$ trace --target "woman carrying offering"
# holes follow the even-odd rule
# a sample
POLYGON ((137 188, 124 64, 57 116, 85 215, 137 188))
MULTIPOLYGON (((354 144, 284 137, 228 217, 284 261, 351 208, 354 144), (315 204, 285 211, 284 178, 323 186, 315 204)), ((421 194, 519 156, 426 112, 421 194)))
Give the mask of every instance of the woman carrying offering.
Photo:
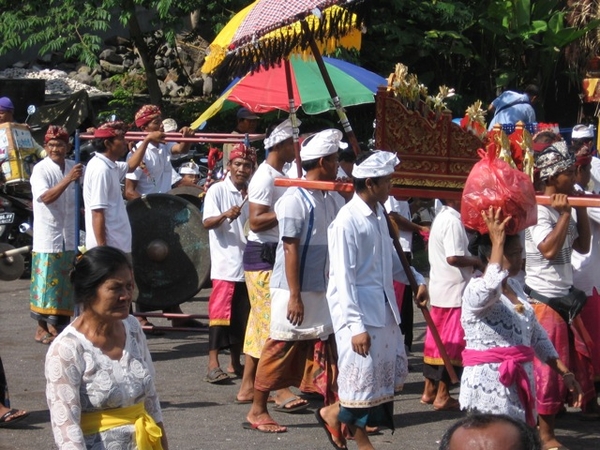
POLYGON ((46 393, 55 441, 59 449, 117 448, 135 450, 169 450, 162 421, 162 415, 154 383, 154 369, 144 334, 136 318, 129 315, 133 286, 132 266, 124 252, 111 247, 101 246, 89 250, 77 262, 70 276, 74 289, 76 303, 81 304, 82 312, 54 341, 47 354, 45 371, 47 383, 46 393))
POLYGON ((482 277, 472 278, 464 291, 461 322, 465 331, 466 347, 463 353, 464 372, 461 379, 460 404, 463 409, 484 413, 503 414, 525 421, 531 426, 535 426, 535 390, 532 362, 535 356, 561 375, 567 388, 572 394, 576 404, 580 404, 582 400, 581 389, 574 376, 559 359, 556 351, 545 331, 537 321, 535 315, 519 282, 512 278, 518 274, 522 263, 522 247, 519 235, 506 235, 505 227, 512 217, 503 217, 501 208, 481 212, 490 234, 478 236, 479 254, 488 264, 482 277))

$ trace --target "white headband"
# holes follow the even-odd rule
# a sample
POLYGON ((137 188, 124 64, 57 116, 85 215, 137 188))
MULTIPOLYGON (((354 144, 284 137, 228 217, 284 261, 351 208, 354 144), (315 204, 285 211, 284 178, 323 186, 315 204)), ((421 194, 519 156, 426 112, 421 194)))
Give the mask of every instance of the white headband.
POLYGON ((584 124, 579 124, 574 127, 572 131, 571 138, 574 139, 579 139, 594 138, 594 130, 593 126, 583 125, 584 124))
POLYGON ((346 148, 347 144, 340 141, 343 135, 342 132, 336 129, 326 129, 307 138, 303 141, 300 152, 301 161, 307 161, 328 156, 337 152, 341 148, 346 148))
POLYGON ((189 162, 181 165, 178 171, 181 175, 189 174, 190 175, 198 175, 200 174, 199 170, 199 166, 193 162, 189 162))
POLYGON ((359 178, 363 179, 380 177, 388 175, 394 172, 394 168, 401 163, 395 153, 380 150, 376 150, 374 153, 361 163, 359 165, 355 164, 352 171, 352 176, 355 178, 359 178))
MULTIPOLYGON (((292 124, 290 119, 286 119, 285 121, 278 125, 264 141, 264 145, 265 149, 269 149, 273 147, 277 144, 282 142, 289 138, 293 137, 293 129, 292 124)), ((302 124, 298 119, 297 122, 298 126, 302 124)))

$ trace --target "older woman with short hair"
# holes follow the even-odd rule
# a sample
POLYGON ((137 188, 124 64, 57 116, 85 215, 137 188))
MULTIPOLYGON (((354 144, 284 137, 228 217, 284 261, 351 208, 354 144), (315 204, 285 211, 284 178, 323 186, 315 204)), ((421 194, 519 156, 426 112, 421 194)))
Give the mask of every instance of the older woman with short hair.
POLYGON ((59 449, 121 448, 126 449, 168 449, 159 402, 154 383, 154 369, 144 335, 138 321, 129 314, 133 288, 132 266, 127 256, 115 248, 103 246, 88 251, 77 261, 71 275, 76 301, 82 308, 82 313, 53 341, 46 358, 46 393, 55 441, 59 449))

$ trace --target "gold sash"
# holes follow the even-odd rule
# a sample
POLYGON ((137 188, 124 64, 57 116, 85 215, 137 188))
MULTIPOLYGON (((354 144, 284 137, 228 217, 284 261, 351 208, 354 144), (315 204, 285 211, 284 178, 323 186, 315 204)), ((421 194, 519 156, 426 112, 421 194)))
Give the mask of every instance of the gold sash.
POLYGON ((136 441, 138 450, 163 450, 161 441, 162 431, 150 415, 146 411, 143 402, 131 406, 94 412, 81 413, 81 427, 84 435, 88 435, 98 433, 113 428, 129 424, 135 425, 136 441))

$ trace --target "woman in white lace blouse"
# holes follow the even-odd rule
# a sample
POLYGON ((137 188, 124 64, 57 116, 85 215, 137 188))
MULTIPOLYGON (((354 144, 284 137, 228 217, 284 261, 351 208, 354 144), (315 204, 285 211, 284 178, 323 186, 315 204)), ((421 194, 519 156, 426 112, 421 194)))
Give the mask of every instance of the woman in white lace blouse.
POLYGON ((462 375, 459 401, 462 409, 484 413, 503 414, 525 421, 535 427, 535 391, 532 362, 534 356, 545 362, 562 375, 565 385, 581 403, 581 391, 573 375, 559 359, 556 351, 543 328, 539 324, 522 288, 516 279, 510 278, 518 274, 522 264, 522 246, 518 235, 506 236, 505 225, 511 218, 507 217, 502 220, 501 208, 481 212, 489 230, 489 234, 478 238, 479 254, 489 261, 482 277, 472 278, 464 291, 461 321, 465 332, 466 348, 463 354, 464 371, 462 375))
POLYGON ((104 246, 89 250, 77 262, 71 275, 76 301, 82 308, 82 313, 53 341, 46 358, 45 372, 47 381, 46 393, 55 441, 59 449, 117 448, 126 450, 145 449, 169 449, 162 421, 162 415, 154 383, 154 369, 144 335, 138 321, 129 312, 133 289, 132 267, 126 255, 118 249, 104 246))

